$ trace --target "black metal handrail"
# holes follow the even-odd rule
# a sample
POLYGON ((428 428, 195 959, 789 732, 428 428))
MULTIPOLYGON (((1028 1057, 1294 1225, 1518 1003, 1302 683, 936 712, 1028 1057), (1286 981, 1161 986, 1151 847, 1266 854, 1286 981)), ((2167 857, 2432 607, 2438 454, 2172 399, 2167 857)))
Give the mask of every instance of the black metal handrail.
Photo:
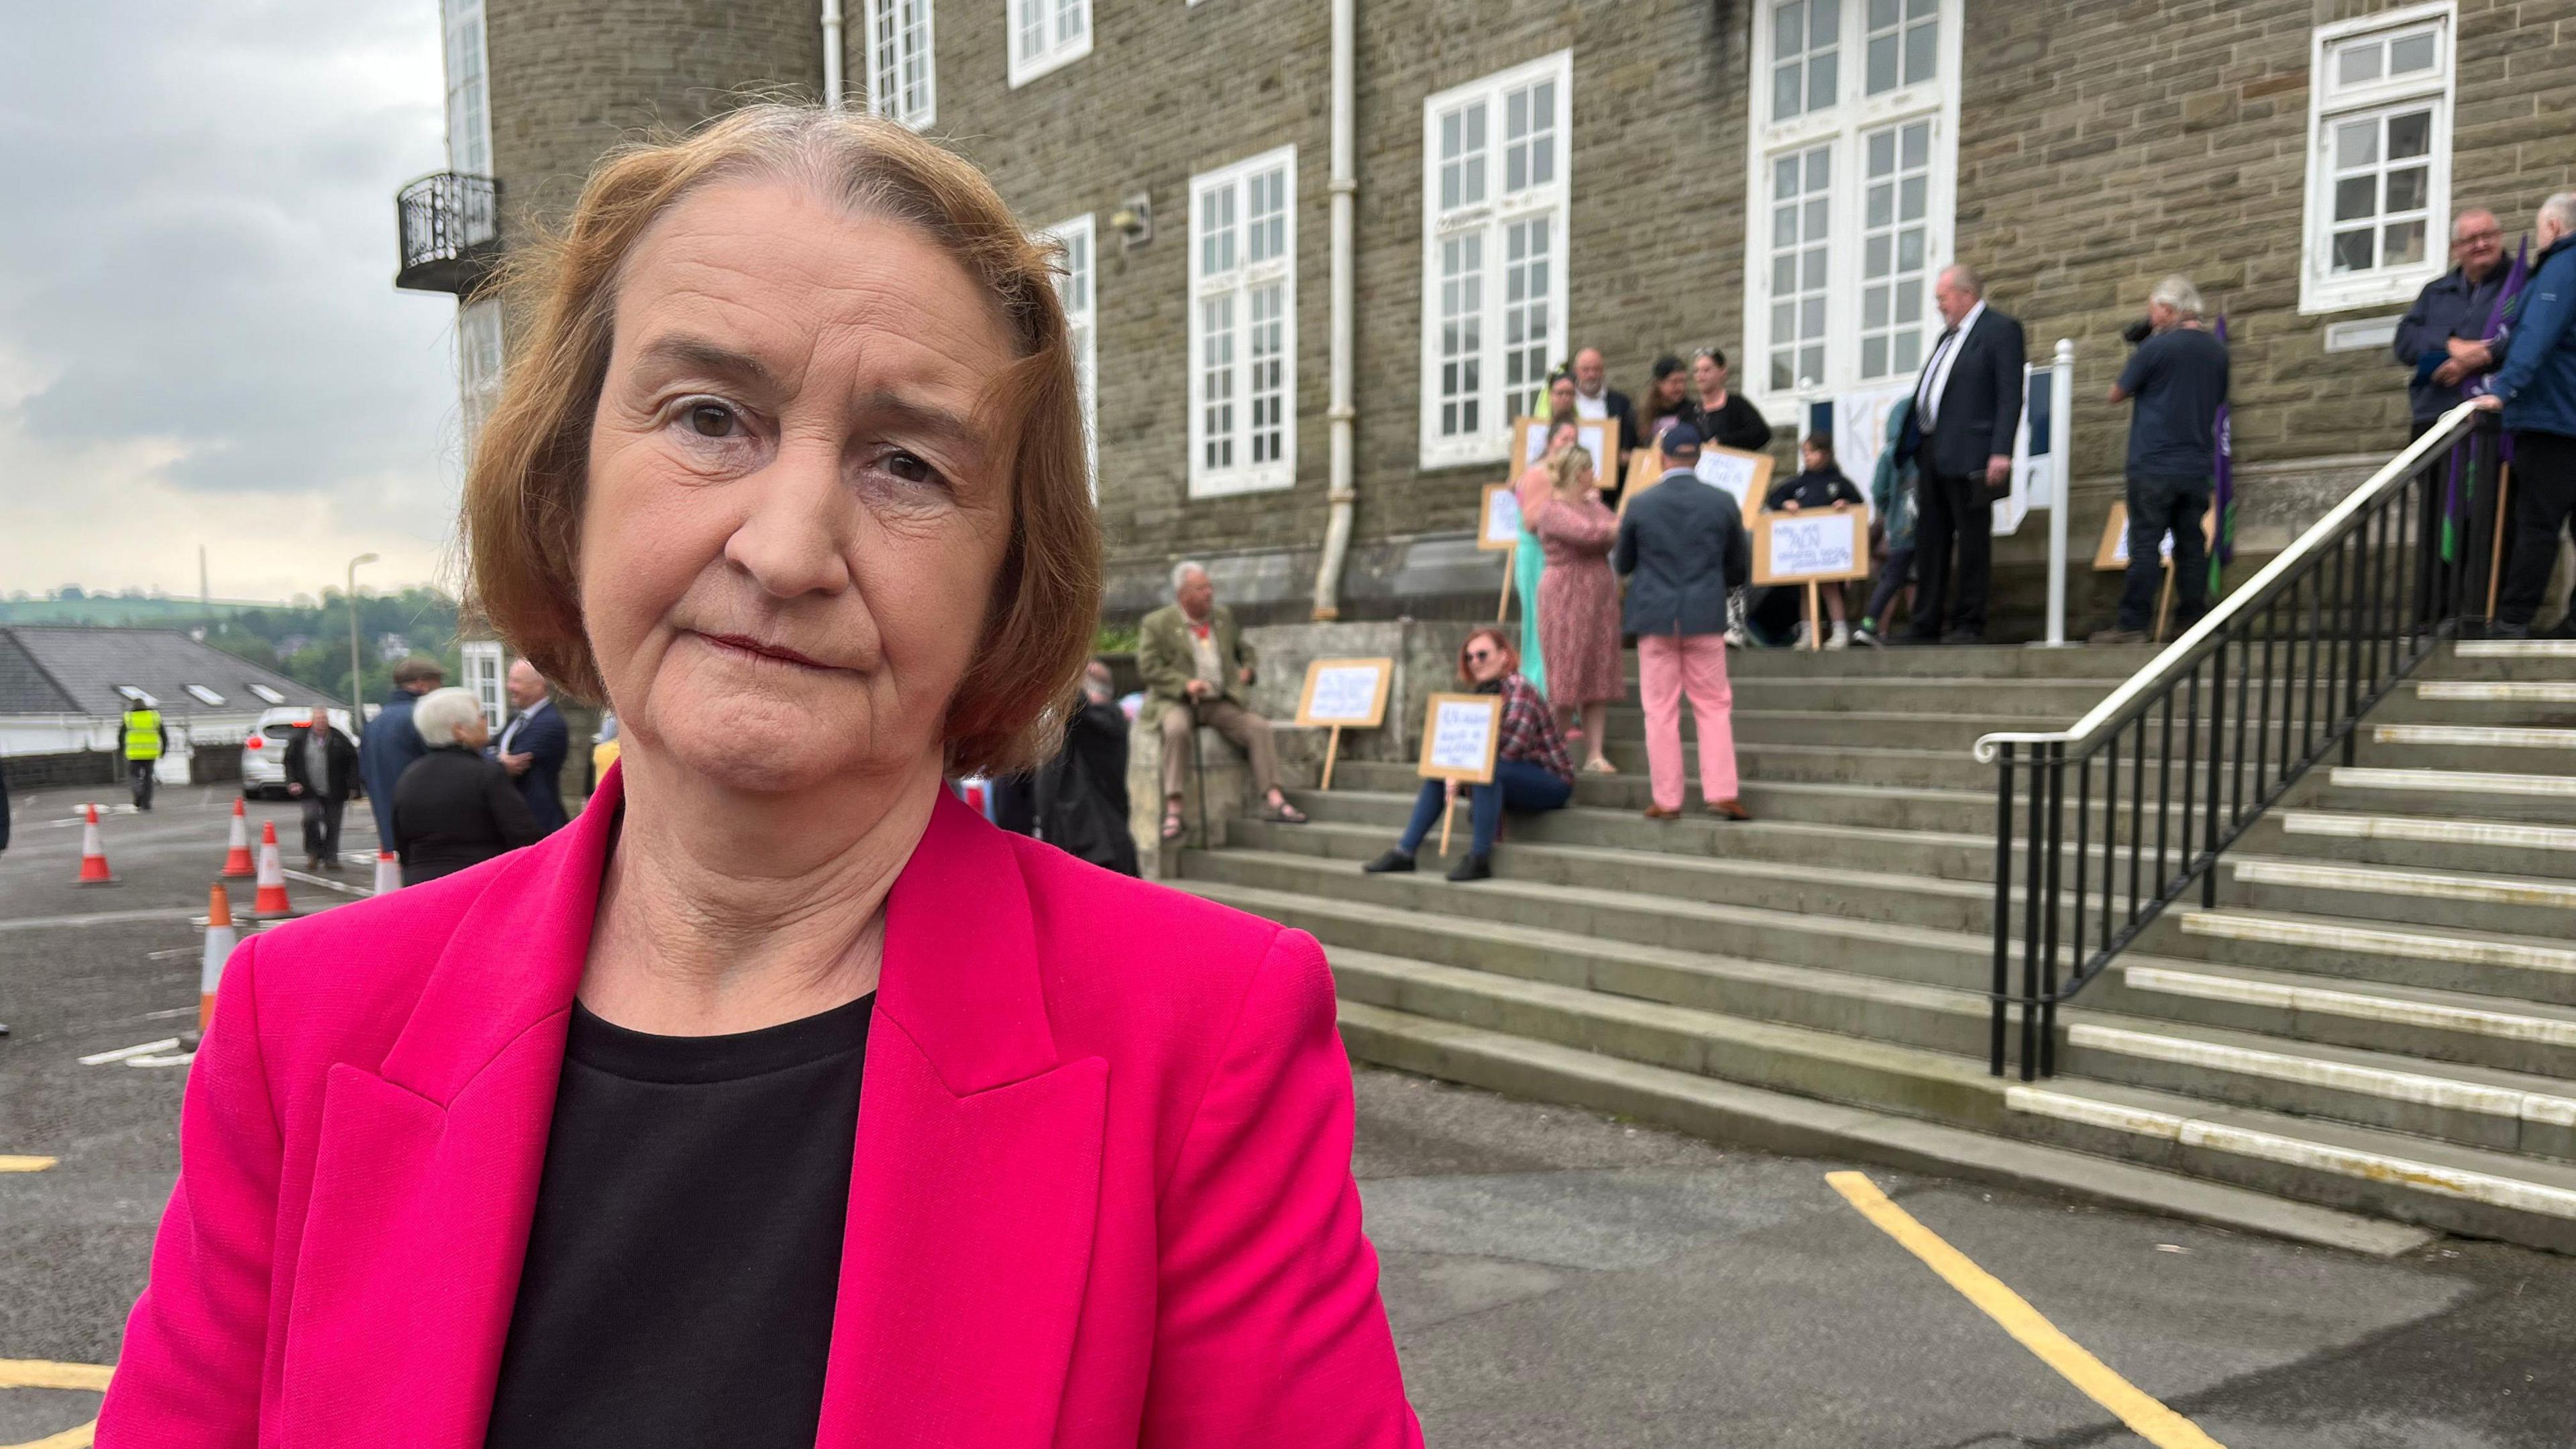
POLYGON ((466 294, 482 282, 499 256, 498 183, 488 177, 441 171, 404 185, 396 196, 400 259, 396 282, 398 288, 466 294))
POLYGON ((2019 1008, 2018 1071, 2024 1081, 2054 1074, 2057 1005, 2078 993, 2175 901, 2198 885, 2204 907, 2215 907, 2218 857, 2329 752, 2353 763, 2359 720, 2469 618, 2485 616, 2493 562, 2498 437, 2492 418, 2465 405, 2454 409, 2067 731, 1990 733, 1976 743, 1977 759, 1998 765, 1990 1070, 2005 1074, 2011 1009, 2019 1008), (2017 935, 2021 972, 2018 991, 2010 980, 2017 935))

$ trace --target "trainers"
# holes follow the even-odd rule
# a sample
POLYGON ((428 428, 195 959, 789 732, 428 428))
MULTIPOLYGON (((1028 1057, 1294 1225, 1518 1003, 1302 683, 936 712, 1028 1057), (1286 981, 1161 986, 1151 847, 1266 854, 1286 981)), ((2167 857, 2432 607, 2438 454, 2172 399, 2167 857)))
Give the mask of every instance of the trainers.
POLYGON ((1490 879, 1492 874, 1488 855, 1471 853, 1466 855, 1445 875, 1448 881, 1461 883, 1490 879))
POLYGON ((1850 638, 1851 643, 1874 649, 1885 648, 1885 642, 1877 631, 1871 624, 1865 622, 1852 631, 1850 638))
POLYGON ((2097 646, 2121 646, 2142 644, 2146 642, 2146 635, 2142 630, 2120 627, 2114 627, 2097 631, 2088 637, 2088 643, 2097 646))
POLYGON ((1729 627, 1724 637, 1727 647, 1735 649, 1749 649, 1753 646, 1749 634, 1741 625, 1729 627))
POLYGON ((1369 874, 1398 873, 1410 873, 1416 871, 1417 865, 1415 856, 1398 849, 1389 849, 1377 858, 1364 864, 1362 870, 1369 874))
POLYGON ((1848 648, 1852 641, 1852 631, 1848 623, 1834 623, 1824 646, 1828 650, 1839 650, 1848 648))

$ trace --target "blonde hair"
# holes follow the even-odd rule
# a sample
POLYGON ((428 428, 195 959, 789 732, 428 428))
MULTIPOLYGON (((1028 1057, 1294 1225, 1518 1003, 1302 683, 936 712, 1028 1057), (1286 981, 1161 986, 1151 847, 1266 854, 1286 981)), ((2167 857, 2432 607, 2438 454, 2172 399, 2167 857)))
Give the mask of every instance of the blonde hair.
POLYGON ((976 167, 897 123, 859 113, 768 103, 740 108, 683 137, 666 135, 614 149, 597 164, 566 222, 515 257, 501 283, 521 328, 500 400, 484 426, 467 474, 462 513, 474 596, 499 634, 567 693, 597 699, 605 693, 582 619, 576 578, 589 434, 606 376, 620 278, 628 258, 652 224, 698 188, 726 179, 774 178, 802 185, 858 214, 911 227, 941 247, 981 286, 1004 319, 1019 356, 988 386, 979 414, 1011 469, 1011 530, 974 667, 948 706, 943 732, 954 773, 1023 769, 1052 751, 1054 710, 1071 699, 1095 633, 1101 593, 1100 543, 1066 326, 1055 286, 1060 250, 1030 238, 976 167))
POLYGON ((1548 464, 1550 481, 1556 497, 1569 501, 1578 501, 1586 488, 1578 482, 1584 471, 1594 466, 1594 461, 1588 449, 1579 444, 1564 451, 1548 464))

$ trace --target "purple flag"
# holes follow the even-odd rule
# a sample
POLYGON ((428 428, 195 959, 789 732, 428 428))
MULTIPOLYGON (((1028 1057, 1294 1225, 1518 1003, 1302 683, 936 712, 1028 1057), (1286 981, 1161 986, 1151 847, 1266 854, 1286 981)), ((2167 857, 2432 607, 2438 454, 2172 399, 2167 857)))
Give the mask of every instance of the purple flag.
MULTIPOLYGON (((2482 339, 2493 351, 2506 332, 2507 326, 2516 313, 2516 304, 2529 279, 2529 238, 2526 234, 2482 332, 2482 339)), ((2493 374, 2491 370, 2466 379, 2462 384, 2463 397, 2475 397, 2490 391, 2493 374)))

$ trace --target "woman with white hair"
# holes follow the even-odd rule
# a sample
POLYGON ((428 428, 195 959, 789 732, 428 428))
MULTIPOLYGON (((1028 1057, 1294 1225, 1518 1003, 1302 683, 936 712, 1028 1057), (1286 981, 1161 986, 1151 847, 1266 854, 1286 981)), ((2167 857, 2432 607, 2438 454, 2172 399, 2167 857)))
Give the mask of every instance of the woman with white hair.
POLYGON ((503 766, 480 753, 488 738, 488 724, 476 696, 465 688, 447 687, 423 695, 412 711, 412 721, 428 750, 404 770, 394 789, 391 817, 406 886, 441 877, 538 841, 541 831, 503 766))

